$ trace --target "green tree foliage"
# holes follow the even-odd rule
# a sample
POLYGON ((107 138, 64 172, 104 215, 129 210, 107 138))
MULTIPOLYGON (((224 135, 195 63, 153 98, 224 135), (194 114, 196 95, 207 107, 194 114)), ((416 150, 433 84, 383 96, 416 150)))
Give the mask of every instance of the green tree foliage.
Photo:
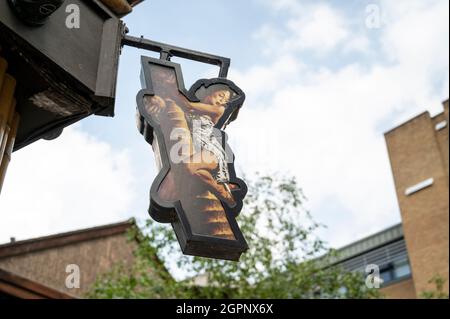
POLYGON ((99 279, 89 296, 96 298, 369 298, 380 297, 376 290, 366 288, 362 274, 346 273, 338 267, 330 266, 330 258, 334 255, 315 234, 320 225, 314 221, 304 207, 305 198, 295 178, 259 176, 249 184, 249 192, 246 198, 243 211, 238 218, 239 224, 248 242, 249 250, 243 254, 239 262, 234 262, 187 256, 182 255, 173 231, 169 226, 149 221, 143 229, 135 231, 131 236, 139 241, 135 265, 129 270, 120 265, 99 279), (168 274, 164 266, 170 264, 172 260, 177 260, 177 267, 193 278, 198 275, 206 275, 208 283, 204 288, 195 285, 193 280, 174 280, 168 274))
POLYGON ((449 295, 445 292, 444 288, 446 280, 441 276, 439 275, 435 275, 429 281, 430 284, 434 284, 436 289, 422 292, 421 297, 421 298, 428 299, 449 299, 449 295))

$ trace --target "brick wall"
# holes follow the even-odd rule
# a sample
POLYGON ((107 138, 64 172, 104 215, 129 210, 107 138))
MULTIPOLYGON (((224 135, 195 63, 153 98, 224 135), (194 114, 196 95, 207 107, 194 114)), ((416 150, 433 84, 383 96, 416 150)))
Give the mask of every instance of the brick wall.
POLYGON ((414 299, 416 298, 416 294, 413 280, 412 279, 408 279, 388 286, 381 289, 380 288, 380 292, 384 295, 385 298, 390 299, 414 299))
POLYGON ((449 275, 449 190, 448 134, 449 126, 448 100, 445 104, 445 111, 432 119, 428 112, 420 115, 389 132, 385 135, 396 187, 397 195, 402 216, 404 233, 411 264, 415 289, 418 297, 425 290, 435 288, 427 282, 434 276, 438 274, 447 280, 445 287, 447 294, 449 289, 448 281, 449 275), (434 179, 432 185, 409 195, 404 194, 407 189, 430 178, 434 179), (437 130, 436 125, 447 121, 446 127, 437 130))
POLYGON ((91 288, 97 277, 97 276, 110 270, 113 265, 120 262, 130 266, 133 261, 133 250, 136 244, 128 241, 126 233, 79 242, 64 246, 53 248, 16 256, 8 257, 0 259, 0 268, 66 293, 76 296, 81 297, 91 288), (65 284, 68 273, 66 273, 66 267, 70 264, 75 264, 79 266, 80 270, 80 289, 68 289, 65 284))

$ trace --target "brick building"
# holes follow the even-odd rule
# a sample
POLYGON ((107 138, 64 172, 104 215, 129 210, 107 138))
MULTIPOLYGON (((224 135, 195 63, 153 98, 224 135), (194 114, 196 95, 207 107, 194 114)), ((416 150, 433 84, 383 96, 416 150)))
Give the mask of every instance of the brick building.
POLYGON ((387 298, 400 299, 411 299, 416 298, 416 294, 412 275, 411 268, 402 225, 398 224, 382 231, 352 243, 338 250, 338 258, 334 263, 342 266, 345 271, 365 273, 367 265, 377 265, 380 271, 379 275, 382 280, 380 292, 387 298))
POLYGON ((416 293, 432 288, 428 282, 434 275, 439 275, 446 279, 445 290, 448 294, 449 288, 448 282, 449 276, 449 130, 448 126, 449 116, 449 100, 444 103, 444 111, 432 118, 427 111, 388 132, 385 135, 403 223, 403 227, 410 260, 416 293))
POLYGON ((432 118, 427 111, 387 132, 385 136, 402 219, 402 223, 349 245, 339 250, 340 256, 338 263, 349 271, 365 271, 365 267, 370 264, 377 264, 380 269, 380 277, 384 280, 380 291, 388 298, 419 298, 424 291, 437 289, 430 281, 436 274, 446 280, 444 291, 448 294, 449 288, 449 129, 449 100, 444 103, 444 111, 432 118))
POLYGON ((134 224, 133 220, 125 222, 49 236, 29 240, 13 242, 0 246, 0 298, 79 298, 84 296, 90 289, 98 276, 110 270, 114 265, 121 263, 126 267, 131 265, 134 260, 133 251, 137 244, 129 240, 128 231, 134 224), (67 288, 66 280, 71 271, 68 265, 78 265, 80 272, 80 288, 67 288))

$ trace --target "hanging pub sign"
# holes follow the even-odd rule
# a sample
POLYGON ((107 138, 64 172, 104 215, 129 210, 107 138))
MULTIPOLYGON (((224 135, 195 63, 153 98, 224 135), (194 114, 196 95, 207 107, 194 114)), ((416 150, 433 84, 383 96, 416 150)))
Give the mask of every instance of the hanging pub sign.
MULTIPOLYGON (((239 111, 245 100, 245 93, 226 77, 230 60, 170 47, 165 50, 158 45, 151 47, 155 43, 148 41, 151 49, 161 49, 161 60, 142 56, 142 72, 141 77, 143 89, 137 94, 138 116, 138 128, 153 148, 159 172, 151 187, 149 212, 153 219, 162 223, 171 223, 184 254, 237 261, 248 248, 247 244, 238 226, 236 219, 242 208, 247 189, 245 183, 235 175, 234 156, 227 142, 227 137, 224 130, 227 125, 236 119, 239 111), (219 78, 199 80, 188 91, 185 87, 180 64, 169 61, 172 54, 202 62, 213 63, 218 60, 222 68, 219 78)), ((137 42, 142 44, 142 39, 137 42)))

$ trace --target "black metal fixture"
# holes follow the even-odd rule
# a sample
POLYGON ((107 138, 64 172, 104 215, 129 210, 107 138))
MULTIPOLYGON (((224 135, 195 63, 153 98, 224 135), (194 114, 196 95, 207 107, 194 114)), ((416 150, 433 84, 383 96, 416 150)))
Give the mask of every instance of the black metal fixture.
MULTIPOLYGON (((243 207, 243 200, 247 192, 247 187, 244 181, 237 177, 234 166, 234 156, 231 152, 224 130, 228 123, 236 119, 239 111, 245 100, 245 93, 232 82, 226 79, 230 64, 229 58, 214 55, 149 40, 126 35, 128 29, 124 28, 125 33, 121 44, 160 53, 160 59, 142 57, 142 79, 143 89, 138 94, 137 99, 139 118, 138 129, 148 143, 152 144, 159 166, 159 172, 151 187, 149 212, 152 218, 158 222, 172 224, 183 253, 189 255, 236 261, 249 248, 236 220, 243 207), (219 90, 228 92, 232 97, 227 103, 219 118, 203 123, 217 128, 216 142, 209 140, 204 143, 211 143, 223 151, 228 150, 228 162, 220 168, 212 168, 202 161, 196 162, 196 168, 188 163, 180 163, 173 161, 169 155, 173 147, 168 134, 179 128, 188 129, 193 136, 198 133, 192 123, 201 114, 209 114, 205 107, 213 114, 218 105, 204 103, 202 109, 197 109, 197 115, 192 116, 190 107, 195 109, 194 102, 200 102, 200 92, 213 91, 214 87, 219 90), (218 78, 198 80, 188 91, 184 84, 181 65, 170 61, 173 56, 221 67, 218 78), (157 99, 174 102, 162 102, 166 106, 160 106, 157 111, 150 101, 155 95, 157 99), (225 171, 226 178, 220 179, 216 174, 218 169, 225 171)), ((214 151, 219 160, 221 151, 214 151)))
MULTIPOLYGON (((114 116, 116 82, 122 35, 123 22, 99 0, 72 0, 63 2, 62 0, 0 0, 0 37, 1 55, 8 63, 8 73, 17 80, 16 95, 17 105, 16 110, 22 116, 14 146, 14 152, 40 139, 52 139, 57 137, 65 127, 91 115, 114 116), (37 4, 46 4, 63 5, 52 14, 41 27, 31 27, 18 17, 17 9, 28 8, 27 15, 38 8, 37 4), (80 30, 74 30, 66 27, 67 14, 63 7, 69 3, 80 7, 80 30)), ((49 12, 42 11, 39 19, 32 18, 32 23, 44 21, 49 12)))
POLYGON ((160 53, 160 59, 170 61, 171 57, 177 57, 208 64, 215 65, 220 67, 219 77, 223 78, 227 77, 230 64, 230 59, 228 58, 188 49, 146 39, 142 37, 135 37, 127 35, 128 30, 125 26, 125 30, 122 41, 122 45, 124 45, 160 53))
POLYGON ((30 25, 38 26, 44 24, 50 15, 52 14, 63 4, 64 0, 8 0, 9 4, 20 19, 24 22, 30 25))

